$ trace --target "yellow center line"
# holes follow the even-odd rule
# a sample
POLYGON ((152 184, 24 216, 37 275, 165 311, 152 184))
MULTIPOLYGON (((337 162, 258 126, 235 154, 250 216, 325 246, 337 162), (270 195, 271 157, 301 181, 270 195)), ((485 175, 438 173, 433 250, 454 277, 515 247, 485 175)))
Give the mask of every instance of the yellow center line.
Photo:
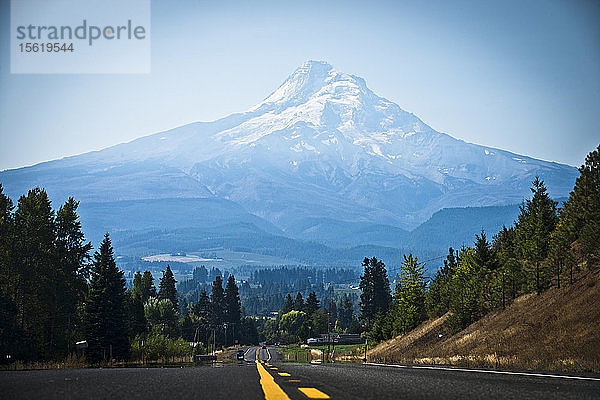
POLYGON ((298 388, 299 392, 300 391, 308 397, 312 399, 328 399, 331 397, 326 394, 315 388, 298 388))
POLYGON ((274 379, 260 363, 256 361, 257 368, 260 376, 260 382, 265 396, 265 400, 291 400, 288 396, 277 384, 274 379))

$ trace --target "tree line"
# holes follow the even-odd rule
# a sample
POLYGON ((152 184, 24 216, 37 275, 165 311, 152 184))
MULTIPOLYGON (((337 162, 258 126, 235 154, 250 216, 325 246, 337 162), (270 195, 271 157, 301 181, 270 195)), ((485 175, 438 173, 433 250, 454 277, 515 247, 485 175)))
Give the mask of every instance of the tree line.
POLYGON ((233 275, 229 275, 224 289, 220 275, 215 277, 210 297, 204 291, 199 302, 187 305, 180 311, 176 282, 169 265, 164 270, 157 291, 151 271, 137 272, 133 280, 133 287, 127 291, 123 272, 117 266, 111 241, 108 232, 96 252, 92 252, 92 244, 85 240, 77 212, 79 203, 70 197, 57 211, 53 209, 45 189, 35 188, 20 197, 16 207, 0 186, 0 353, 3 362, 18 360, 38 361, 62 359, 75 352, 75 342, 86 342, 85 356, 91 363, 114 359, 127 360, 141 351, 147 359, 191 354, 189 342, 198 342, 197 352, 205 351, 212 331, 212 344, 219 346, 240 343, 255 343, 258 339, 253 319, 242 318, 239 290, 233 275))
POLYGON ((315 337, 320 334, 331 333, 360 333, 361 328, 358 322, 358 317, 354 310, 354 303, 351 296, 344 294, 338 302, 332 298, 322 302, 313 290, 305 297, 298 291, 294 297, 289 293, 285 295, 282 308, 272 317, 259 319, 259 330, 260 338, 270 343, 286 343, 304 342, 310 337, 315 337))
POLYGON ((567 282, 572 283, 576 272, 581 268, 596 269, 600 260, 600 146, 587 156, 584 164, 579 169, 580 174, 568 199, 561 207, 549 195, 543 181, 538 177, 532 182, 531 197, 521 203, 518 217, 511 227, 505 226, 489 241, 484 230, 476 235, 472 246, 464 246, 458 251, 450 248, 442 266, 430 280, 426 273, 425 264, 409 254, 398 268, 397 283, 392 294, 385 264, 376 258, 365 258, 363 263, 364 271, 360 281, 361 297, 361 318, 366 327, 371 341, 378 342, 410 331, 428 318, 438 317, 448 313, 446 324, 454 331, 460 331, 493 310, 507 307, 516 297, 528 293, 541 293, 554 285, 559 287, 567 282))

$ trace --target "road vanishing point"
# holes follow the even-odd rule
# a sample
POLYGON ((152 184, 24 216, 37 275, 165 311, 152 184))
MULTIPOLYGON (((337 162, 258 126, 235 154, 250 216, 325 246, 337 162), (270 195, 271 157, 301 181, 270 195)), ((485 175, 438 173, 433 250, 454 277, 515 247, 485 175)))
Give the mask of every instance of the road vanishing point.
POLYGON ((282 362, 277 348, 246 347, 244 361, 182 368, 100 368, 53 370, 0 371, 0 398, 9 399, 227 399, 305 400, 310 399, 577 399, 600 399, 600 375, 576 375, 523 371, 498 371, 477 369, 373 364, 326 364, 282 362))

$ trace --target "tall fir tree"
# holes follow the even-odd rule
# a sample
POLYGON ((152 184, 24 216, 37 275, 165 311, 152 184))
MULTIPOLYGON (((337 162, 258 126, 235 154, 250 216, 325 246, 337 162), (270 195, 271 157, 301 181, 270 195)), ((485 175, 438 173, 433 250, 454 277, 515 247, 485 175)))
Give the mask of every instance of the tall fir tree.
POLYGON ((52 355, 53 330, 54 326, 53 321, 56 314, 58 290, 57 283, 59 270, 55 268, 56 264, 55 240, 56 234, 55 214, 47 194, 43 189, 35 188, 19 198, 18 204, 14 216, 14 221, 16 276, 14 291, 20 327, 32 341, 37 351, 37 357, 48 358, 52 355))
POLYGON ((284 301, 283 307, 282 310, 282 314, 285 314, 293 310, 294 302, 290 294, 288 293, 284 301))
POLYGON ((532 198, 524 201, 520 208, 520 213, 517 221, 515 225, 516 229, 516 237, 521 256, 535 267, 533 271, 535 285, 534 287, 538 294, 548 286, 547 274, 542 269, 542 262, 548 255, 550 240, 551 235, 557 225, 558 219, 556 209, 557 203, 550 198, 543 181, 536 177, 532 184, 531 190, 533 194, 532 198))
POLYGON ((308 318, 312 318, 312 316, 319 308, 319 301, 317 298, 316 294, 313 290, 312 292, 310 292, 307 298, 305 306, 305 311, 307 314, 308 318))
POLYGON ((153 297, 157 297, 156 289, 154 283, 154 278, 152 274, 149 270, 144 271, 142 278, 140 290, 142 301, 145 305, 149 298, 153 297))
POLYGON ((229 324, 226 340, 226 345, 230 343, 229 338, 230 336, 234 344, 240 330, 241 310, 241 306, 238 286, 237 286, 234 275, 229 275, 224 293, 225 311, 225 322, 229 324))
POLYGON ((14 217, 13 213, 14 207, 12 200, 4 194, 2 184, 0 184, 0 288, 6 295, 10 297, 13 304, 16 300, 16 294, 19 272, 16 267, 15 258, 15 248, 14 243, 15 239, 14 230, 14 217))
POLYGON ((450 286, 452 277, 457 268, 459 259, 457 251, 455 255, 455 250, 451 246, 449 249, 449 253, 444 260, 443 265, 436 273, 430 284, 429 289, 426 294, 426 307, 429 315, 433 317, 438 317, 443 315, 449 310, 450 300, 450 286))
POLYGON ((123 272, 118 269, 115 263, 113 249, 107 232, 98 251, 94 252, 94 259, 91 272, 89 295, 86 305, 86 339, 88 343, 87 356, 90 361, 97 362, 108 359, 112 349, 112 356, 116 359, 125 359, 129 356, 128 327, 125 291, 125 280, 123 276, 123 272))
POLYGON ((484 230, 482 229, 480 235, 476 234, 475 237, 476 239, 474 244, 475 246, 475 262, 481 267, 486 267, 491 270, 494 270, 496 267, 495 256, 492 249, 491 243, 488 241, 484 230))
POLYGON ((346 293, 341 302, 338 313, 338 316, 342 329, 346 330, 350 329, 354 320, 354 313, 352 299, 346 293))
POLYGON ((391 295, 389 281, 384 263, 376 258, 364 258, 362 265, 364 268, 364 272, 360 279, 360 288, 362 292, 360 297, 361 301, 361 318, 368 324, 372 323, 378 315, 383 315, 388 312, 391 301, 391 295))
POLYGON ((57 266, 56 299, 57 306, 56 311, 57 315, 62 317, 62 324, 54 323, 58 328, 53 334, 63 354, 71 350, 72 334, 82 321, 78 320, 77 305, 83 301, 87 291, 86 280, 89 276, 89 253, 92 249, 92 243, 86 242, 77 213, 79 203, 70 197, 58 211, 56 218, 56 240, 55 245, 57 256, 57 266))
MULTIPOLYGON (((571 246, 575 241, 579 244, 575 247, 580 247, 583 258, 590 269, 600 264, 600 144, 596 149, 588 154, 584 163, 579 169, 580 174, 571 193, 561 212, 556 241, 556 246, 562 247, 563 251, 569 251, 572 259, 577 255, 571 250, 567 250, 566 246, 571 246)), ((572 269, 574 262, 571 262, 570 269, 572 275, 572 269)))
POLYGON ((404 334, 413 329, 426 319, 425 295, 427 282, 426 272, 424 264, 420 264, 417 258, 409 254, 409 256, 404 255, 404 260, 401 265, 399 275, 394 297, 394 331, 398 334, 404 334))
POLYGON ((300 311, 304 311, 305 306, 302 294, 299 292, 298 292, 294 301, 293 306, 293 310, 300 311))
POLYGON ((225 315, 225 299, 223 285, 222 280, 220 275, 217 275, 214 280, 212 286, 212 290, 210 295, 211 313, 211 324, 214 326, 219 326, 223 324, 225 315))
POLYGON ((163 273, 163 275, 160 281, 159 286, 158 299, 166 299, 170 300, 177 313, 178 311, 178 303, 176 285, 176 281, 172 272, 168 264, 166 269, 163 273))

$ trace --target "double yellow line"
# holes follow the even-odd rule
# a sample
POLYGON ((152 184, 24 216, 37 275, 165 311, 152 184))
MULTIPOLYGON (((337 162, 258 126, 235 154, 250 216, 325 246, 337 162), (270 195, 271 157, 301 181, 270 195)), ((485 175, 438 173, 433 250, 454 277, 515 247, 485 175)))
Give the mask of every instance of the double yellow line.
MULTIPOLYGON (((287 395, 275 381, 271 374, 269 373, 258 359, 258 349, 256 362, 257 368, 260 378, 260 383, 264 393, 266 400, 290 400, 289 396, 287 395)), ((311 399, 329 399, 330 397, 326 394, 315 388, 298 388, 298 390, 311 399)), ((278 373, 282 376, 290 376, 290 374, 284 373, 278 373)))

